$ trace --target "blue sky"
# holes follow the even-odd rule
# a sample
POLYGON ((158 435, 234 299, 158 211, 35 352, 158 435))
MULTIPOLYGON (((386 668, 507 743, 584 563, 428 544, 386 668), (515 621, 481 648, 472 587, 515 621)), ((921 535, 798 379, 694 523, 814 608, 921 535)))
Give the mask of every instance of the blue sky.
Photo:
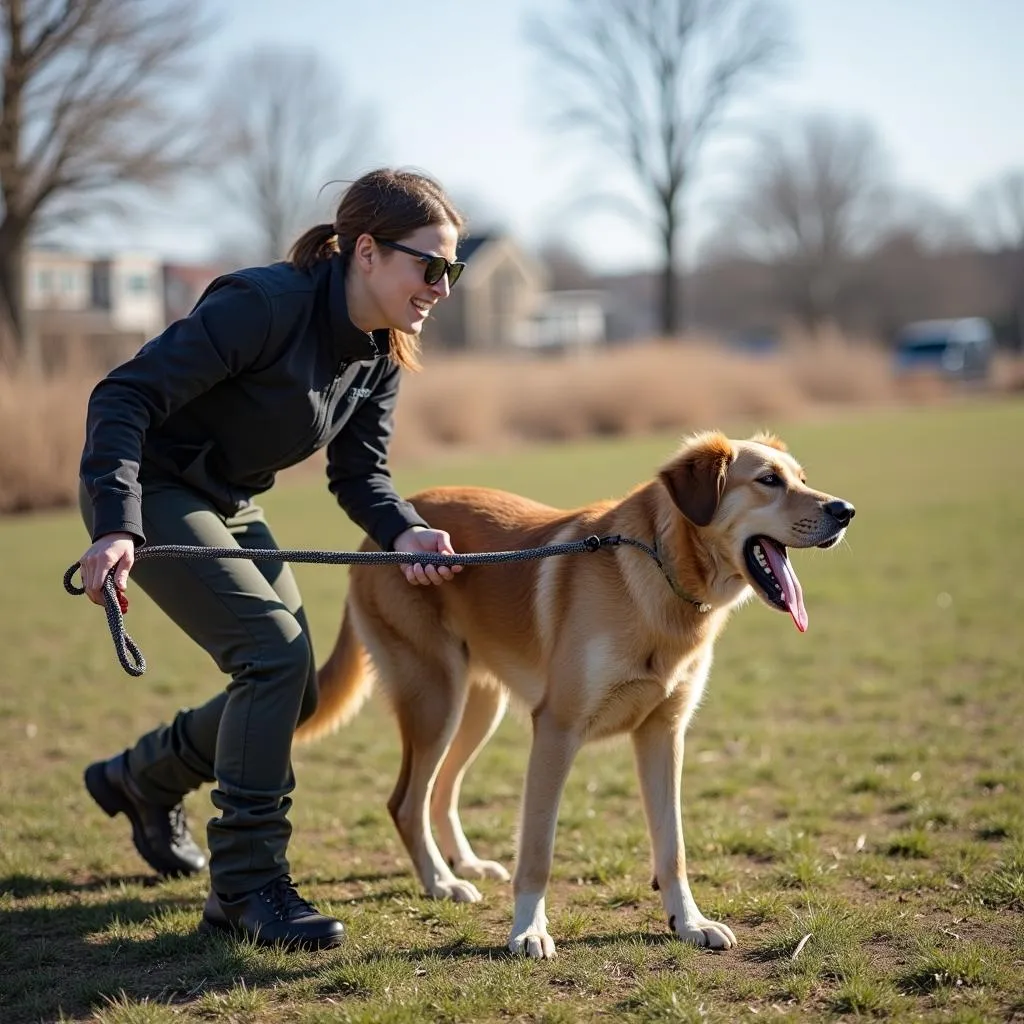
MULTIPOLYGON (((374 3, 321 0, 206 0, 220 15, 220 27, 205 45, 210 75, 234 52, 271 43, 317 48, 331 61, 346 92, 375 111, 377 141, 361 155, 359 171, 384 163, 422 167, 436 176, 483 221, 497 221, 532 246, 558 236, 600 270, 624 270, 653 264, 658 250, 642 226, 607 212, 582 213, 569 207, 578 190, 601 175, 611 188, 629 192, 629 180, 615 174, 601 156, 551 132, 545 123, 539 60, 524 38, 523 21, 530 12, 557 7, 561 0, 384 0, 374 3)), ((1011 0, 789 0, 797 56, 786 73, 746 100, 740 114, 758 127, 769 127, 803 111, 829 111, 868 118, 883 136, 897 181, 954 206, 966 203, 977 185, 1011 167, 1024 165, 1024 3, 1011 0)), ((95 230, 96 239, 196 259, 215 248, 220 225, 200 195, 182 189, 171 208, 153 203, 150 212, 112 230, 95 230)), ((711 146, 691 190, 689 246, 714 228, 710 207, 728 186, 741 141, 732 139, 711 146)))

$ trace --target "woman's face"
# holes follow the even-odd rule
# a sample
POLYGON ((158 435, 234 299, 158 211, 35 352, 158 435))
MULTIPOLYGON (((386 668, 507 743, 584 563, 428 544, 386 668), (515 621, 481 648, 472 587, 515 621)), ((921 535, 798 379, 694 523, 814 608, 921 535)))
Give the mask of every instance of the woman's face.
MULTIPOLYGON (((371 259, 364 263, 366 291, 388 327, 412 335, 418 335, 435 304, 450 294, 447 274, 431 286, 424 281, 425 262, 414 255, 374 243, 371 259)), ((458 235, 451 223, 422 227, 397 241, 402 245, 433 256, 440 255, 454 262, 458 235)), ((369 235, 360 239, 361 246, 369 235)))

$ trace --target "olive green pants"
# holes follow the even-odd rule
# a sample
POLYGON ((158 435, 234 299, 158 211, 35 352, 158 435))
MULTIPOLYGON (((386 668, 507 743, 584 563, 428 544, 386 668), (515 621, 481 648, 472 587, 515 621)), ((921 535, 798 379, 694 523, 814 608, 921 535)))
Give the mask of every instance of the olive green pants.
MULTIPOLYGON (((145 798, 170 806, 205 782, 215 782, 211 799, 221 815, 208 821, 207 834, 212 885, 221 895, 252 891, 289 870, 286 852, 291 830, 288 815, 294 783, 290 753, 294 728, 315 710, 316 672, 307 623, 294 577, 287 564, 228 559, 212 560, 159 559, 135 565, 130 578, 231 677, 225 689, 203 706, 180 710, 172 722, 143 735, 128 751, 128 769, 145 798)), ((260 508, 253 504, 227 519, 200 495, 173 482, 146 483, 141 518, 148 545, 173 544, 267 549, 277 547, 260 508)), ((84 487, 79 493, 83 518, 91 533, 92 505, 84 487)))

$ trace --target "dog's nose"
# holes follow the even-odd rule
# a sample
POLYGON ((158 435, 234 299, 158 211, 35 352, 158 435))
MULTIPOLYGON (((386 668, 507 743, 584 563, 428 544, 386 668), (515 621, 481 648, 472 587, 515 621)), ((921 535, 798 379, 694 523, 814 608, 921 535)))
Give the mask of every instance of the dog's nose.
POLYGON ((844 527, 855 515, 855 507, 850 503, 840 499, 836 499, 826 503, 824 507, 825 511, 844 527))

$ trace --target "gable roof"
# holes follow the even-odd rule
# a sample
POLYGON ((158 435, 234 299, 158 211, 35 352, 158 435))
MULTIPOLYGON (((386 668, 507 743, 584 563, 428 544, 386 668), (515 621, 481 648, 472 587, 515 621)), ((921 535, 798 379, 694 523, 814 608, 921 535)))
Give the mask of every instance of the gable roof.
POLYGON ((469 235, 461 239, 457 246, 457 260, 468 263, 479 250, 488 243, 494 241, 497 236, 490 233, 484 233, 477 235, 469 235))

